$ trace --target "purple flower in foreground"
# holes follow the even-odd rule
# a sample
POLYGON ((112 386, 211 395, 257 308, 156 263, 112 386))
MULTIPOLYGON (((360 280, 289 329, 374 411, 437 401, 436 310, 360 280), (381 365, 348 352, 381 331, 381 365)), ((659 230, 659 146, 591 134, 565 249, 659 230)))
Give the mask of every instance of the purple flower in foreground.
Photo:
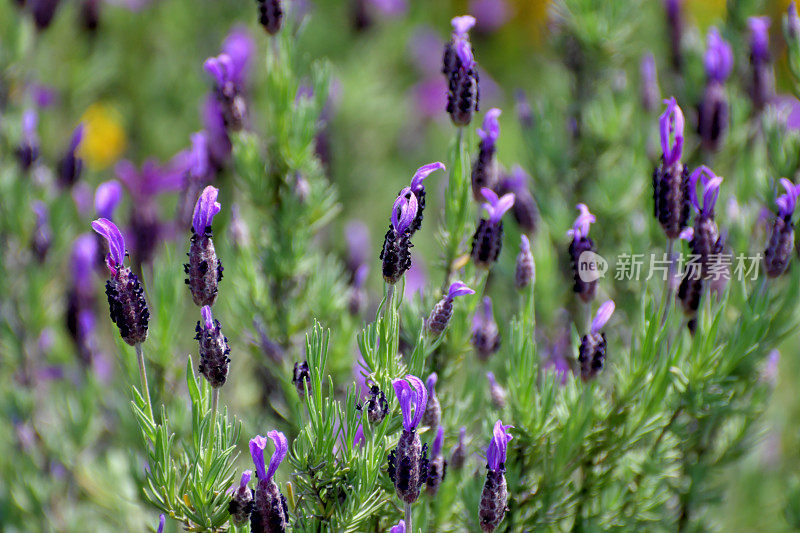
POLYGON ((481 192, 483 188, 494 189, 497 181, 497 168, 495 158, 496 144, 500 131, 498 119, 501 113, 500 109, 492 108, 486 113, 482 127, 477 129, 478 135, 481 139, 478 153, 472 164, 471 177, 471 182, 474 199, 480 202, 483 198, 481 192))
POLYGON ((448 83, 448 94, 447 111, 450 115, 453 123, 457 126, 466 126, 471 122, 473 114, 479 110, 479 94, 478 75, 468 32, 475 25, 475 18, 467 15, 453 18, 451 22, 454 29, 451 40, 445 46, 442 71, 448 83))
POLYGON ((441 335, 447 327, 452 316, 453 310, 453 304, 455 297, 473 294, 476 292, 458 280, 450 284, 447 295, 442 298, 433 308, 425 323, 427 332, 433 337, 437 337, 441 335))
POLYGON ((781 276, 787 269, 794 246, 794 229, 793 216, 796 208, 797 200, 800 195, 800 186, 796 186, 790 181, 784 178, 779 181, 785 192, 776 199, 777 213, 774 219, 769 240, 764 255, 764 265, 768 277, 773 278, 781 276))
POLYGON ((106 292, 108 299, 111 319, 117 326, 123 339, 132 346, 144 342, 147 336, 149 317, 150 317, 142 286, 137 277, 129 268, 122 264, 126 255, 125 241, 116 225, 108 219, 101 218, 92 222, 91 227, 108 242, 109 250, 106 260, 112 278, 106 282, 106 292))
POLYGON ((411 227, 417 215, 418 203, 415 195, 410 187, 405 187, 400 193, 395 201, 393 206, 390 225, 385 237, 384 244, 379 257, 382 261, 382 271, 385 282, 394 285, 411 265, 410 248, 411 227))
POLYGON ((410 227, 410 231, 412 235, 421 227, 423 216, 423 212, 425 208, 426 194, 425 188, 423 180, 435 171, 439 170, 446 171, 445 165, 440 162, 435 162, 424 165, 417 170, 412 178, 409 188, 411 193, 415 196, 417 203, 417 211, 413 221, 410 227))
POLYGON ((391 451, 388 457, 388 473, 395 487, 398 498, 407 503, 413 503, 418 499, 421 487, 427 479, 428 473, 427 446, 422 444, 416 430, 420 423, 427 404, 428 394, 424 383, 417 377, 409 374, 403 378, 392 381, 400 406, 403 418, 403 431, 396 448, 391 451))
POLYGON ((508 497, 507 485, 505 477, 505 466, 508 442, 513 438, 508 431, 514 426, 504 425, 499 419, 494 426, 492 439, 487 450, 487 475, 481 495, 479 510, 479 519, 481 528, 485 532, 492 532, 497 528, 504 518, 508 497))
POLYGON ((591 324, 590 331, 582 337, 578 359, 580 365, 581 377, 584 382, 588 381, 597 376, 603 367, 606 354, 606 346, 607 344, 605 334, 602 330, 614 312, 615 306, 613 300, 608 300, 601 305, 591 324))
POLYGON ((589 210, 585 204, 581 203, 576 206, 580 213, 573 224, 572 229, 568 230, 567 235, 572 237, 569 247, 569 253, 571 260, 574 281, 573 290, 581 299, 584 303, 588 303, 595 297, 597 279, 585 280, 580 273, 595 271, 597 266, 593 256, 596 250, 594 242, 588 235, 591 224, 595 222, 596 218, 589 210))
POLYGON ((266 435, 273 441, 275 448, 268 467, 265 467, 264 450, 267 445, 267 438, 259 435, 250 440, 249 447, 256 470, 258 480, 255 492, 252 513, 250 517, 251 523, 251 531, 257 533, 279 531, 285 531, 289 522, 288 508, 285 497, 281 493, 277 484, 274 480, 274 476, 280 464, 288 453, 288 441, 283 433, 273 430, 266 435))
POLYGON ((70 140, 69 147, 61 159, 58 165, 59 183, 64 187, 72 187, 80 177, 83 167, 83 160, 77 156, 76 152, 83 139, 85 128, 82 122, 74 130, 70 140))
POLYGON ((114 211, 122 198, 123 192, 121 184, 116 180, 109 180, 98 185, 94 197, 94 205, 95 211, 99 217, 112 220, 114 211))
POLYGON ((422 422, 425 425, 431 428, 439 426, 441 419, 441 406, 436 394, 435 387, 438 380, 438 375, 434 372, 429 375, 426 381, 426 386, 428 394, 428 398, 422 422))
POLYGON ((23 171, 29 170, 38 157, 39 153, 39 142, 37 133, 38 117, 38 113, 33 109, 26 109, 22 115, 21 140, 19 145, 16 150, 16 154, 19 164, 23 171))
POLYGON ((390 528, 389 533, 406 533, 406 528, 405 521, 401 519, 398 523, 390 528))
POLYGON ((234 485, 233 490, 235 490, 233 496, 228 505, 228 509, 232 522, 238 526, 242 526, 248 522, 250 518, 253 506, 253 496, 248 486, 252 476, 252 471, 246 469, 242 474, 238 488, 234 485))
POLYGON ((219 190, 212 186, 207 186, 200 195, 195 206, 192 222, 192 234, 190 239, 189 262, 184 265, 184 270, 187 275, 186 283, 190 289, 194 303, 199 306, 210 306, 215 302, 218 292, 218 285, 222 278, 223 267, 216 253, 213 240, 213 232, 211 226, 214 216, 220 212, 221 206, 217 199, 219 190))
POLYGON ((507 193, 500 197, 492 190, 485 188, 480 192, 487 201, 482 206, 489 218, 481 218, 472 240, 471 258, 477 267, 489 268, 498 259, 502 246, 503 231, 502 216, 514 206, 515 197, 514 193, 507 193))

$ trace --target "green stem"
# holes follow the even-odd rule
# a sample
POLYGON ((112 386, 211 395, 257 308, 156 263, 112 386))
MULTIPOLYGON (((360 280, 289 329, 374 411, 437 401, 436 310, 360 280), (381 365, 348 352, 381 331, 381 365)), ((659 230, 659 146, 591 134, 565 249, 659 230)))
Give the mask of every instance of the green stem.
POLYGON ((405 503, 405 515, 404 519, 405 523, 406 531, 410 533, 413 533, 412 522, 412 503, 405 503))
POLYGON ((216 438, 217 426, 217 416, 219 400, 219 388, 217 387, 212 388, 211 405, 212 415, 211 419, 212 427, 211 440, 210 444, 212 448, 214 447, 216 438))
POLYGON ((661 319, 662 328, 666 321, 673 297, 672 290, 673 264, 672 258, 674 247, 674 239, 669 238, 667 242, 666 254, 669 262, 663 295, 664 300, 662 304, 663 309, 661 319))
POLYGON ((135 346, 139 368, 142 393, 146 402, 150 419, 154 421, 152 405, 149 391, 144 358, 142 343, 137 343, 135 346))

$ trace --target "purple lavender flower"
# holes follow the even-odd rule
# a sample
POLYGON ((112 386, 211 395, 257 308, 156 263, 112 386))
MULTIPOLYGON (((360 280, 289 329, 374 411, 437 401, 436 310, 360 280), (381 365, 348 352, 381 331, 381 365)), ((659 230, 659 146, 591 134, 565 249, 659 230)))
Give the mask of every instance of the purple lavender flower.
POLYGON ((106 292, 108 299, 111 319, 117 326, 124 341, 132 346, 144 342, 147 336, 149 317, 149 312, 142 287, 136 275, 127 267, 123 263, 126 253, 124 238, 115 224, 107 219, 101 218, 92 222, 92 228, 107 240, 109 248, 106 262, 112 277, 106 282, 106 292))
POLYGON ((800 37, 800 17, 798 14, 795 2, 792 0, 789 4, 783 21, 785 33, 788 41, 790 41, 790 46, 794 46, 794 44, 800 37))
POLYGON ((497 179, 497 171, 495 158, 496 144, 500 131, 498 118, 502 112, 497 108, 493 108, 486 112, 482 127, 476 130, 480 138, 479 151, 472 164, 471 177, 471 182, 474 199, 479 202, 483 199, 481 192, 483 188, 495 189, 497 179))
POLYGON ((466 126, 471 122, 473 114, 479 110, 479 80, 471 44, 467 33, 475 24, 475 18, 467 15, 453 18, 451 22, 454 29, 450 42, 445 45, 442 71, 448 83, 448 94, 447 111, 450 115, 453 123, 457 126, 466 126))
POLYGON ((515 111, 518 119, 523 129, 531 129, 534 124, 534 117, 532 108, 525 92, 521 89, 517 89, 515 92, 515 111))
POLYGON ((281 493, 274 479, 276 471, 288 452, 289 447, 287 439, 283 433, 273 430, 266 435, 272 440, 275 446, 275 450, 269 462, 269 468, 265 468, 264 451, 267 445, 267 438, 259 435, 250 440, 249 444, 251 455, 255 465, 258 481, 254 496, 253 508, 250 517, 252 533, 271 533, 279 531, 285 531, 289 522, 288 508, 285 497, 281 493))
POLYGON ((751 17, 747 20, 750 33, 750 53, 751 77, 749 91, 755 109, 760 110, 769 102, 773 95, 772 69, 770 64, 769 33, 770 17, 751 17))
POLYGON ((426 381, 426 386, 428 394, 428 398, 423 416, 422 423, 430 428, 433 428, 439 426, 441 419, 441 406, 436 394, 435 387, 438 380, 438 375, 434 372, 429 375, 426 381))
POLYGON ((660 96, 660 90, 658 85, 655 58, 651 52, 647 52, 642 58, 640 65, 641 100, 643 108, 648 112, 654 112, 657 106, 660 96))
POLYGON ((370 231, 366 224, 359 220, 351 220, 345 226, 344 235, 347 246, 347 254, 345 260, 346 267, 351 274, 351 279, 355 274, 356 270, 361 266, 365 264, 370 254, 370 231))
POLYGON ((462 469, 467 458, 466 441, 466 427, 462 426, 459 431, 459 437, 458 444, 453 448, 448 465, 458 470, 462 469))
POLYGON ((504 194, 501 198, 492 190, 485 188, 481 191, 487 202, 482 205, 489 218, 481 218, 472 240, 471 256, 477 267, 489 268, 498 259, 502 246, 503 229, 502 216, 514 206, 515 197, 513 193, 504 194))
POLYGON ((704 58, 704 64, 708 80, 703 97, 698 110, 698 131, 705 149, 713 152, 718 148, 727 127, 729 110, 724 84, 732 69, 733 63, 733 54, 730 46, 720 35, 716 29, 712 28, 709 32, 707 42, 707 48, 704 58))
POLYGON ((426 482, 426 491, 429 496, 435 496, 440 486, 446 475, 447 462, 442 454, 442 450, 444 438, 444 428, 439 426, 431 447, 431 457, 428 466, 428 474, 426 482))
POLYGON ((507 0, 470 0, 469 7, 469 11, 475 15, 476 19, 476 30, 480 32, 487 33, 497 30, 506 24, 511 15, 507 0))
POLYGON ((244 25, 238 25, 232 29, 225 39, 222 44, 222 52, 229 56, 233 65, 233 69, 231 80, 240 92, 244 90, 248 80, 250 63, 251 59, 256 52, 256 44, 244 25))
POLYGON ((505 513, 508 497, 507 483, 505 477, 505 466, 508 444, 512 438, 508 431, 514 426, 504 425, 499 419, 493 429, 493 435, 487 450, 487 475, 481 495, 479 510, 479 520, 482 531, 489 533, 493 532, 503 520, 505 513))
POLYGON ((20 166, 23 171, 28 171, 37 159, 39 154, 39 142, 37 133, 38 119, 38 114, 35 109, 26 109, 22 115, 22 134, 20 144, 16 150, 16 155, 20 166))
POLYGON ((36 221, 30 245, 32 252, 38 263, 43 264, 46 258, 52 242, 52 231, 49 222, 49 211, 47 205, 40 201, 34 201, 31 206, 36 216, 36 221))
POLYGON ((94 361, 95 349, 94 334, 96 321, 95 312, 95 300, 92 275, 98 252, 98 243, 96 237, 86 233, 79 236, 73 244, 70 263, 70 284, 67 294, 65 321, 66 327, 75 345, 81 362, 88 366, 94 361))
POLYGON ((215 96, 211 93, 206 99, 202 109, 203 122, 208 138, 208 145, 210 158, 215 168, 219 169, 224 168, 230 158, 232 147, 225 123, 225 119, 222 107, 215 96))
POLYGON ((84 124, 80 123, 75 129, 72 135, 68 149, 61 159, 58 166, 59 182, 63 187, 72 187, 80 177, 83 166, 83 160, 75 154, 83 138, 85 129, 84 124))
POLYGON ((724 83, 730 74, 733 66, 733 53, 731 47, 721 36, 719 32, 716 28, 711 28, 707 36, 707 48, 704 57, 704 65, 707 77, 712 81, 720 83, 724 83))
POLYGON ((581 377, 585 383, 597 376, 603 367, 606 354, 606 346, 607 344, 605 334, 602 330, 614 312, 615 306, 613 300, 608 300, 601 305, 591 324, 590 332, 582 337, 578 359, 580 365, 581 377))
POLYGON ((114 211, 121 200, 123 193, 121 184, 116 180, 109 180, 98 185, 94 197, 94 206, 96 214, 100 217, 112 220, 114 211))
POLYGON ((350 286, 350 295, 348 303, 348 309, 351 314, 357 316, 363 312, 367 303, 367 295, 364 286, 369 273, 369 265, 363 263, 353 274, 350 286))
POLYGON ((411 227, 417 217, 418 203, 416 197, 411 188, 407 187, 401 191, 394 203, 389 228, 385 236, 383 248, 379 257, 382 261, 382 271, 385 282, 394 285, 411 265, 410 248, 411 227))
POLYGON ((683 61, 681 45, 683 30, 683 0, 664 0, 668 28, 670 39, 672 64, 674 69, 679 72, 682 67, 683 61))
POLYGON ((796 186, 790 181, 784 178, 779 181, 785 192, 776 199, 776 204, 778 208, 772 227, 770 237, 764 255, 764 265, 768 278, 777 278, 785 272, 789 263, 794 245, 794 230, 793 217, 800 191, 800 186, 796 186))
POLYGON ((305 396, 307 392, 310 393, 312 389, 310 370, 309 364, 305 361, 295 362, 293 369, 293 377, 292 382, 301 398, 305 396))
POLYGON ((410 227, 411 236, 421 227, 423 217, 423 212, 425 208, 426 194, 425 188, 423 180, 435 171, 439 170, 446 171, 445 165, 440 162, 435 162, 424 165, 417 170, 412 178, 409 189, 412 194, 416 197, 417 203, 417 213, 410 227))
POLYGON ((442 298, 433 308, 425 323, 426 329, 429 335, 433 337, 437 337, 441 335, 447 327, 452 316, 453 310, 453 304, 455 297, 473 294, 476 292, 459 281, 454 281, 449 287, 447 295, 442 298))
POLYGON ((385 394, 377 385, 373 384, 369 389, 369 398, 365 401, 363 406, 357 405, 357 409, 364 411, 370 424, 374 425, 382 422, 388 413, 389 405, 385 394))
POLYGON ((166 518, 164 514, 162 512, 159 517, 159 524, 157 529, 157 533, 163 533, 163 532, 165 525, 166 518))
POLYGON ((406 533, 406 528, 405 521, 401 519, 398 523, 390 528, 389 533, 406 533))
POLYGON ((257 0, 259 15, 259 22, 267 33, 274 36, 281 28, 284 16, 284 12, 281 4, 281 0, 257 0))
POLYGON ((209 136, 205 130, 191 134, 191 147, 183 152, 185 168, 177 210, 177 220, 179 225, 183 225, 192 215, 196 198, 201 192, 205 184, 213 179, 209 146, 209 136))
POLYGON ((673 96, 663 102, 667 107, 663 114, 659 118, 659 124, 660 138, 664 165, 671 166, 679 162, 681 158, 684 139, 684 114, 673 96))
POLYGON ((492 308, 492 302, 490 297, 486 296, 473 316, 471 343, 475 348, 478 355, 481 360, 485 361, 493 354, 497 352, 500 346, 500 338, 498 326, 494 319, 492 308))
POLYGON ((215 83, 215 95, 221 109, 226 128, 232 131, 237 131, 243 128, 246 120, 246 103, 243 95, 239 93, 239 88, 235 82, 237 76, 236 67, 231 57, 225 52, 216 57, 208 58, 204 64, 204 70, 211 76, 215 83))
POLYGON ((535 263, 531 251, 529 239, 526 235, 521 235, 520 251, 517 257, 515 273, 515 286, 519 291, 530 285, 535 281, 535 263))
POLYGON ((403 431, 396 448, 391 451, 388 457, 388 471, 390 478, 394 484, 398 498, 407 503, 413 503, 418 499, 421 487, 427 479, 428 473, 427 446, 422 444, 416 429, 420 424, 427 405, 428 395, 425 384, 418 377, 408 374, 404 378, 394 380, 392 384, 399 402, 403 418, 403 431))
POLYGON ((530 177, 526 171, 519 165, 515 165, 508 174, 504 175, 498 184, 497 191, 500 196, 509 193, 513 193, 515 197, 514 204, 511 211, 517 224, 522 231, 532 236, 536 231, 539 218, 539 211, 535 200, 528 185, 530 177))
POLYGON ((597 280, 585 281, 581 275, 581 271, 590 271, 596 268, 592 255, 596 250, 594 242, 588 235, 591 224, 595 222, 596 218, 589 210, 585 204, 581 203, 576 206, 580 213, 573 224, 573 228, 567 231, 567 235, 572 238, 569 248, 569 253, 572 265, 574 285, 573 290, 581 299, 585 303, 589 303, 594 297, 596 290, 597 280))
POLYGON ((253 507, 253 496, 248 486, 252 476, 252 471, 246 469, 242 474, 238 488, 236 488, 232 498, 228 505, 228 510, 231 517, 231 521, 238 526, 243 526, 249 521, 253 507))
POLYGON ((214 216, 220 212, 221 206, 217 200, 219 190, 212 186, 207 186, 198 198, 194 211, 192 222, 192 234, 190 239, 189 262, 184 265, 184 270, 187 275, 186 283, 190 289, 194 303, 200 307, 214 305, 218 292, 218 285, 222 278, 223 267, 216 253, 213 241, 213 232, 211 226, 214 216))
POLYGON ((230 360, 228 356, 230 352, 227 338, 223 335, 219 321, 213 318, 211 307, 207 305, 201 308, 202 321, 197 321, 195 338, 199 343, 199 357, 200 361, 198 370, 206 379, 212 388, 219 388, 225 384, 228 373, 230 360))
POLYGON ((493 405, 496 409, 501 410, 506 406, 506 397, 507 395, 505 390, 497 381, 493 372, 487 372, 486 376, 490 386, 490 396, 493 405))
POLYGON ((680 162, 684 139, 684 116, 674 97, 663 101, 668 106, 659 119, 659 124, 661 144, 663 155, 659 164, 654 170, 652 178, 653 182, 654 214, 669 239, 675 239, 679 237, 680 233, 688 224, 690 213, 689 188, 689 170, 680 162))

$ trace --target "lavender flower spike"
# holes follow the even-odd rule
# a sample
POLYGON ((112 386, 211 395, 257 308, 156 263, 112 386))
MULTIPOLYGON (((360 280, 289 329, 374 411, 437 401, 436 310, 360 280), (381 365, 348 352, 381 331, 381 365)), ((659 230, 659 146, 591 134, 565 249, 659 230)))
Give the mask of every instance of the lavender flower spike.
POLYGON ((407 503, 413 503, 418 499, 422 485, 426 482, 428 475, 427 444, 423 446, 416 430, 420 423, 427 404, 428 394, 424 383, 418 378, 412 375, 407 375, 403 378, 394 380, 393 385, 400 404, 403 417, 403 431, 396 448, 391 451, 388 457, 388 473, 401 500, 407 503))
POLYGON ((416 198, 417 204, 417 212, 410 229, 412 235, 421 227, 426 199, 426 193, 423 180, 432 173, 438 170, 446 171, 445 165, 440 162, 435 162, 424 165, 417 170, 412 178, 410 186, 410 190, 416 198))
POLYGON ((230 359, 228 356, 230 352, 227 338, 223 335, 219 321, 213 318, 211 307, 205 306, 201 308, 202 323, 198 322, 196 326, 196 339, 199 343, 199 371, 206 379, 211 387, 218 388, 224 385, 228 375, 230 359))
POLYGON ((389 228, 385 236, 384 243, 379 257, 382 262, 382 271, 385 282, 394 285, 411 266, 410 247, 413 246, 410 241, 413 224, 416 220, 418 208, 417 198, 409 186, 401 190, 394 203, 389 228))
POLYGON ((98 186, 95 192, 94 203, 95 210, 98 216, 108 219, 113 219, 113 214, 122 197, 123 192, 121 183, 113 179, 102 183, 98 186))
POLYGON ((219 190, 212 186, 207 186, 203 191, 198 199, 194 210, 192 227, 196 234, 203 234, 207 228, 211 226, 214 216, 221 211, 221 206, 217 199, 219 190))
POLYGON ((751 75, 749 91, 755 109, 760 110, 771 100, 774 92, 774 85, 770 63, 769 32, 770 21, 769 17, 751 17, 747 20, 750 33, 750 53, 751 75))
POLYGON ((660 92, 658 84, 655 59, 652 53, 648 52, 642 58, 640 64, 640 90, 642 105, 646 111, 651 112, 655 110, 659 100, 660 92))
POLYGON ((616 306, 612 300, 608 300, 601 305, 591 324, 590 332, 582 337, 580 346, 578 359, 580 367, 581 377, 584 382, 588 381, 595 377, 602 370, 606 354, 606 347, 607 343, 605 333, 601 331, 612 315, 616 306))
POLYGON ((59 163, 59 181, 63 187, 70 187, 79 179, 83 166, 83 160, 77 156, 76 152, 84 136, 85 128, 83 122, 76 127, 70 140, 69 148, 63 156, 59 163))
POLYGON ((724 178, 716 176, 711 169, 703 164, 692 172, 690 179, 690 193, 691 201, 697 213, 703 216, 713 216, 715 206, 719 192, 719 188, 724 178), (701 181, 703 188, 703 201, 702 206, 699 202, 697 194, 696 187, 698 181, 701 181))
POLYGON ((514 426, 504 425, 498 419, 493 430, 493 436, 487 451, 487 475, 481 495, 479 511, 479 520, 482 531, 489 533, 494 531, 503 520, 508 498, 507 484, 504 473, 508 442, 513 438, 507 431, 514 426))
POLYGON ((484 142, 494 147, 499 136, 500 130, 498 118, 501 114, 501 110, 497 108, 493 108, 486 112, 486 113, 482 127, 477 129, 477 133, 483 143, 484 142))
POLYGON ((451 19, 454 30, 450 42, 446 44, 444 52, 442 72, 447 80, 448 86, 447 112, 450 114, 452 122, 457 126, 466 126, 471 122, 473 114, 478 111, 479 96, 478 75, 470 41, 467 33, 475 23, 475 18, 467 15, 451 19))
POLYGON ((733 53, 731 47, 721 36, 719 32, 716 28, 710 28, 707 38, 707 48, 704 57, 704 65, 707 77, 712 81, 719 83, 723 83, 729 76, 733 66, 733 53))
POLYGON ((157 529, 157 533, 163 533, 164 528, 166 519, 165 514, 161 513, 159 517, 159 524, 157 529))
POLYGON ((398 523, 390 528, 389 533, 406 533, 406 528, 405 521, 401 519, 398 523))
POLYGON ((403 378, 394 380, 392 383, 399 401, 403 417, 403 424, 404 430, 410 432, 415 431, 420 424, 428 401, 428 392, 426 387, 422 380, 415 376, 409 374, 403 378))
POLYGON ((108 241, 109 251, 106 260, 107 265, 111 273, 111 277, 106 284, 106 292, 108 299, 111 320, 117 325, 123 340, 132 346, 144 342, 147 336, 149 317, 150 317, 142 286, 137 277, 128 267, 122 266, 126 254, 124 238, 115 224, 105 218, 101 218, 92 222, 92 228, 108 241))
POLYGON ((482 188, 481 193, 489 202, 482 204, 489 218, 481 218, 472 240, 471 258, 478 267, 488 268, 498 259, 502 246, 503 228, 502 217, 514 205, 515 197, 514 193, 508 193, 499 198, 495 192, 487 188, 482 188))
POLYGON ((274 430, 266 434, 275 444, 275 450, 270 460, 268 469, 265 465, 263 452, 267 444, 267 438, 259 435, 249 441, 251 456, 255 465, 258 478, 258 482, 255 494, 252 513, 250 517, 251 529, 254 533, 270 533, 278 531, 282 532, 286 530, 289 520, 287 503, 274 480, 274 474, 288 452, 288 441, 283 433, 274 430))
POLYGON ((476 129, 481 140, 478 153, 472 164, 471 175, 471 182, 473 194, 477 202, 482 200, 482 192, 483 188, 495 189, 497 180, 497 165, 495 160, 496 144, 500 131, 498 119, 501 112, 498 108, 492 108, 486 113, 482 128, 476 129))
POLYGON ((663 114, 659 117, 659 126, 662 151, 665 165, 669 166, 673 165, 679 161, 681 157, 684 140, 684 116, 674 97, 672 97, 662 102, 668 106, 663 114))
POLYGON ((482 304, 476 311, 473 317, 471 343, 475 348, 480 360, 485 361, 500 348, 500 337, 498 327, 493 315, 492 304, 491 298, 487 296, 483 300, 482 304))
POLYGON ((27 171, 31 167, 38 157, 39 153, 39 141, 36 131, 38 123, 38 115, 35 109, 26 109, 22 115, 22 122, 21 126, 22 132, 22 136, 20 144, 16 150, 17 159, 23 171, 27 171))
POLYGON ((773 224, 770 237, 764 255, 764 264, 768 278, 777 278, 785 272, 788 266, 794 246, 794 224, 792 219, 796 208, 797 200, 800 195, 800 188, 787 179, 783 178, 779 182, 786 192, 775 200, 778 210, 773 224))
POLYGON ((241 526, 247 523, 250 519, 253 507, 253 497, 248 485, 252 476, 252 471, 246 469, 242 474, 238 488, 233 487, 229 490, 235 490, 233 496, 228 505, 228 509, 232 521, 236 526, 241 526))
MULTIPOLYGON (((587 268, 582 262, 593 261, 592 256, 588 252, 594 253, 596 249, 593 240, 588 237, 590 225, 596 221, 596 217, 591 213, 586 205, 581 203, 576 206, 580 212, 573 225, 572 229, 568 230, 567 235, 573 237, 568 250, 571 259, 574 285, 573 290, 585 304, 593 300, 596 289, 597 280, 585 281, 581 275, 582 268, 587 268)), ((590 264, 588 268, 593 268, 590 264)))
POLYGON ((765 62, 769 61, 769 37, 770 17, 762 16, 764 17, 752 17, 748 18, 747 22, 750 33, 750 42, 751 60, 755 62, 765 62))
POLYGON ((533 283, 535 279, 535 263, 532 254, 528 237, 525 234, 521 235, 520 251, 517 257, 515 275, 515 285, 517 289, 521 290, 533 283))
POLYGON ((460 281, 454 281, 450 286, 447 295, 440 300, 433 308, 425 323, 428 333, 434 337, 440 336, 447 327, 452 316, 454 298, 460 296, 472 294, 476 292, 460 281))
POLYGON ((442 450, 444 438, 444 428, 439 426, 431 447, 431 456, 428 468, 428 474, 426 482, 426 492, 431 496, 435 496, 440 486, 446 475, 447 462, 442 454, 442 450))
POLYGON ((220 212, 221 206, 217 201, 218 189, 212 186, 207 186, 200 195, 195 206, 192 227, 192 234, 190 239, 189 262, 184 265, 184 270, 187 275, 185 282, 189 286, 194 303, 199 306, 210 306, 214 304, 218 293, 218 285, 222 278, 223 266, 216 252, 213 241, 212 221, 214 216, 220 212))
POLYGON ((426 386, 428 394, 428 400, 426 404, 425 412, 422 421, 423 424, 431 428, 439 426, 441 419, 441 406, 436 394, 435 387, 438 380, 438 375, 434 372, 429 375, 426 381, 426 386))

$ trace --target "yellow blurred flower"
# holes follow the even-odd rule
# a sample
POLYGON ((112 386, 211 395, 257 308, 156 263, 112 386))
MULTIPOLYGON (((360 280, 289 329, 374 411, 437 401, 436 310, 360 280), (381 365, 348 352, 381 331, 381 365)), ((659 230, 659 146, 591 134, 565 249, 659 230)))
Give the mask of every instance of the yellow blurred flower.
POLYGON ((114 108, 106 104, 98 102, 90 105, 84 113, 81 119, 85 126, 85 135, 80 147, 80 154, 85 160, 89 166, 98 170, 103 170, 118 160, 125 148, 127 142, 119 114, 114 108))
POLYGON ((685 5, 685 10, 689 13, 690 19, 696 23, 701 29, 705 31, 712 25, 718 25, 725 19, 727 11, 726 0, 686 0, 685 5))

